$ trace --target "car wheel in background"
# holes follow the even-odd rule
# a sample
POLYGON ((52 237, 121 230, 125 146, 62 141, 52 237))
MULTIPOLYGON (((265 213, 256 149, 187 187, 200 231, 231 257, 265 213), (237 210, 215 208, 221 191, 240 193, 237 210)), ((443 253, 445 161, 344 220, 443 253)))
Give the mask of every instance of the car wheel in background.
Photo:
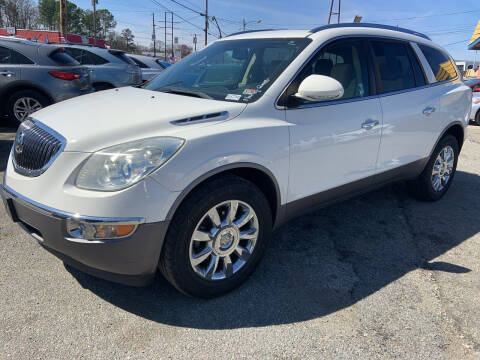
POLYGON ((431 157, 421 175, 415 180, 407 182, 411 194, 416 198, 423 201, 435 201, 440 199, 448 190, 453 180, 456 170, 459 153, 459 147, 457 139, 451 135, 446 135, 441 140, 433 152, 431 157))
POLYGON ((27 119, 31 114, 51 104, 50 100, 44 95, 38 91, 34 90, 26 89, 28 90, 21 90, 16 92, 8 99, 7 104, 7 113, 9 120, 13 122, 20 123, 27 119))
POLYGON ((187 295, 205 298, 210 298, 226 293, 243 283, 253 271, 264 254, 271 236, 272 226, 272 216, 269 204, 263 193, 251 182, 235 176, 225 176, 202 184, 183 202, 174 217, 169 227, 159 264, 160 270, 170 283, 187 295))
POLYGON ((475 121, 476 125, 480 126, 480 110, 478 110, 475 117, 475 121))
POLYGON ((109 84, 105 84, 103 83, 101 84, 94 84, 93 87, 95 92, 107 90, 112 89, 115 87, 109 84))

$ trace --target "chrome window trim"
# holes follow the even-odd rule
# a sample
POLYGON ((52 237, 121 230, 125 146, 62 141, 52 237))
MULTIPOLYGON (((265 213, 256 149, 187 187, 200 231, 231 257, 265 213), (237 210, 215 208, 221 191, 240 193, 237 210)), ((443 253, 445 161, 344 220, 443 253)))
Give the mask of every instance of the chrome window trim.
POLYGON ((426 58, 416 42, 411 41, 410 44, 413 50, 416 54, 418 58, 420 61, 420 63, 424 70, 427 77, 428 83, 431 84, 437 82, 437 81, 429 64, 426 58))
POLYGON ((15 191, 7 185, 3 183, 3 190, 8 197, 13 198, 24 206, 48 216, 64 220, 68 220, 68 219, 90 223, 117 223, 137 225, 145 223, 145 218, 139 217, 130 217, 116 218, 104 217, 86 216, 72 213, 60 210, 41 204, 22 195, 15 191))
MULTIPOLYGON (((458 80, 458 75, 456 78, 445 80, 440 82, 436 81, 422 86, 386 93, 348 99, 343 99, 321 102, 302 104, 296 107, 291 107, 279 105, 278 103, 280 99, 284 94, 288 88, 300 73, 316 54, 329 44, 335 41, 344 39, 355 38, 380 39, 395 40, 403 42, 407 44, 412 42, 404 39, 391 36, 369 35, 343 35, 332 38, 324 42, 314 51, 310 55, 302 65, 295 73, 287 84, 276 98, 274 105, 277 110, 295 110, 305 108, 321 107, 358 101, 369 100, 374 98, 378 98, 388 96, 414 91, 458 80)), ((420 49, 418 49, 423 57, 421 65, 425 68, 423 63, 423 59, 426 59, 420 49)), ((433 74, 431 69, 427 62, 428 67, 426 68, 433 74)), ((426 80, 430 82, 430 78, 426 80)))
POLYGON ((22 167, 17 164, 15 158, 14 153, 16 138, 16 136, 11 150, 11 156, 13 165, 16 172, 22 175, 30 177, 37 177, 44 173, 65 149, 67 141, 62 135, 57 132, 41 122, 30 117, 25 120, 30 120, 35 125, 47 132, 59 140, 61 144, 60 148, 55 155, 53 155, 49 161, 41 168, 36 170, 29 170, 22 167))

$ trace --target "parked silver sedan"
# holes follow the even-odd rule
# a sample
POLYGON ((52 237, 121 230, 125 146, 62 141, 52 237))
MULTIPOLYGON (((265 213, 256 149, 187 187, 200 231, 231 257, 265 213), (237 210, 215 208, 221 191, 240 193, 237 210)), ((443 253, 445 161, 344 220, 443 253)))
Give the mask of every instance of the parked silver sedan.
POLYGON ((150 80, 157 75, 170 66, 170 63, 166 62, 154 57, 138 55, 134 54, 127 54, 140 68, 142 73, 142 79, 144 82, 150 80))

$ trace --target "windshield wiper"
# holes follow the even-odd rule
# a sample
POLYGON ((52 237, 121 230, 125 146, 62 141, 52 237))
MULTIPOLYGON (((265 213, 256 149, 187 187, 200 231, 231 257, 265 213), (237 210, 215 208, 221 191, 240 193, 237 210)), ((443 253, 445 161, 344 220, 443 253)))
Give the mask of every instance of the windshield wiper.
POLYGON ((200 91, 191 90, 183 89, 172 88, 162 91, 162 92, 174 94, 183 95, 201 98, 208 99, 213 99, 212 97, 200 91))

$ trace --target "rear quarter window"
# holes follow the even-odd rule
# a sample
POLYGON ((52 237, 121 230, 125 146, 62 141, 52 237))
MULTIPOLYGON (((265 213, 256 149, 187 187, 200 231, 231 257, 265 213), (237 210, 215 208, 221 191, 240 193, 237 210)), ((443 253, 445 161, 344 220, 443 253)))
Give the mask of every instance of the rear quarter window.
POLYGON ((134 61, 140 68, 148 68, 150 67, 146 65, 146 64, 139 60, 135 58, 131 57, 130 59, 134 61))
POLYGON ((448 55, 443 52, 439 50, 426 45, 418 44, 418 45, 425 57, 430 66, 437 81, 444 81, 456 78, 458 76, 455 65, 448 55))
POLYGON ((55 62, 55 63, 62 66, 66 66, 79 65, 79 62, 72 57, 68 54, 67 54, 63 48, 59 48, 55 50, 48 56, 55 62))

